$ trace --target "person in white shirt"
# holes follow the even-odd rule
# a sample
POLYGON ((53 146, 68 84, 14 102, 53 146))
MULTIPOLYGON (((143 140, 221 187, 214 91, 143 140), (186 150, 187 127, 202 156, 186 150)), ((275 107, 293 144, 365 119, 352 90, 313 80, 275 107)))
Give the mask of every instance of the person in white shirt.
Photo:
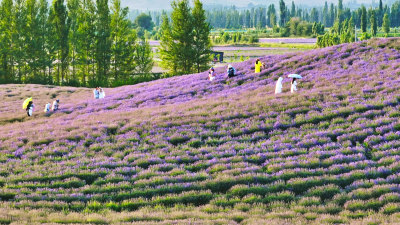
POLYGON ((294 78, 293 78, 291 82, 291 93, 293 93, 297 92, 297 81, 296 80, 298 79, 294 78))
POLYGON ((99 99, 100 94, 99 89, 97 86, 96 89, 93 90, 94 96, 95 99, 99 99))
POLYGON ((51 104, 49 103, 48 102, 45 106, 44 112, 47 113, 49 113, 50 112, 51 104))
POLYGON ((214 68, 211 68, 209 71, 209 80, 211 81, 215 80, 216 77, 214 68))
POLYGON ((282 86, 283 78, 281 77, 280 76, 276 84, 275 94, 279 94, 282 93, 282 86))
POLYGON ((99 99, 101 99, 105 98, 105 93, 103 89, 101 88, 99 88, 99 99))
POLYGON ((58 110, 59 108, 59 100, 58 99, 54 101, 52 107, 52 111, 54 112, 58 110))

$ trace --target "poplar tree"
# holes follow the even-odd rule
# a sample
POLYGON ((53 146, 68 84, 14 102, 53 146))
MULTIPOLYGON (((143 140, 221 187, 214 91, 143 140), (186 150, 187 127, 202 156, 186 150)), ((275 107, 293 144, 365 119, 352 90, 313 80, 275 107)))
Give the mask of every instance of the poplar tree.
POLYGON ((128 8, 121 8, 121 0, 113 0, 112 4, 111 23, 111 39, 112 43, 111 48, 111 61, 112 73, 115 81, 121 77, 119 76, 124 77, 129 74, 130 71, 124 71, 123 66, 124 63, 134 63, 128 59, 134 57, 129 53, 135 49, 131 45, 127 46, 129 31, 130 33, 129 24, 127 18, 128 12, 128 8))
POLYGON ((329 22, 328 26, 331 27, 332 27, 335 20, 335 7, 333 3, 331 3, 329 11, 329 22))
POLYGON ((383 4, 382 0, 379 1, 378 13, 377 18, 378 26, 382 26, 383 22, 384 12, 383 8, 383 4))
POLYGON ((279 4, 280 8, 280 26, 283 27, 285 26, 286 22, 286 17, 287 17, 286 13, 287 11, 285 3, 283 0, 280 0, 279 4))
POLYGON ((97 8, 96 11, 97 16, 96 19, 96 55, 95 53, 97 72, 97 85, 108 85, 108 77, 110 68, 111 50, 111 42, 110 35, 111 31, 110 24, 110 13, 108 5, 108 0, 97 0, 96 3, 97 8))
POLYGON ((0 83, 6 83, 14 81, 13 70, 13 56, 12 51, 13 51, 11 43, 12 43, 12 36, 13 30, 12 26, 13 22, 13 0, 2 0, 0 7, 0 83))
POLYGON ((27 19, 26 32, 26 37, 27 51, 29 51, 29 54, 27 54, 27 70, 26 72, 29 77, 29 82, 37 83, 37 82, 41 83, 40 80, 41 80, 38 74, 39 70, 39 65, 38 65, 40 50, 40 46, 38 43, 39 34, 38 32, 39 24, 38 17, 39 9, 36 0, 26 0, 27 19))
POLYGON ((161 35, 159 51, 161 60, 160 65, 162 68, 166 69, 172 74, 177 74, 177 64, 175 63, 177 55, 173 53, 174 41, 172 35, 171 27, 168 15, 165 12, 162 17, 162 21, 160 29, 160 37, 161 35))
POLYGON ((296 17, 296 7, 294 1, 292 1, 291 12, 291 17, 296 17))
POLYGON ((96 9, 93 0, 83 0, 81 8, 79 9, 78 18, 78 34, 77 36, 78 40, 77 44, 78 44, 77 58, 79 62, 79 69, 80 79, 83 86, 86 86, 87 81, 90 81, 90 84, 94 84, 96 79, 95 74, 95 65, 94 67, 95 58, 94 56, 96 48, 94 38, 95 40, 95 20, 96 22, 95 11, 96 9))
POLYGON ((79 83, 77 76, 77 53, 79 45, 78 46, 79 36, 78 30, 79 26, 78 16, 79 14, 79 8, 81 7, 80 2, 79 0, 67 0, 68 14, 68 22, 70 31, 69 32, 69 46, 70 44, 69 51, 69 56, 71 65, 72 73, 71 80, 70 78, 69 84, 72 85, 78 85, 79 83))
POLYGON ((162 29, 162 33, 167 36, 161 39, 162 44, 160 48, 164 49, 159 53, 166 55, 161 58, 165 61, 161 65, 174 74, 190 74, 193 70, 195 51, 193 47, 194 41, 193 22, 193 18, 188 0, 174 0, 171 5, 173 10, 171 14, 171 24, 164 19, 162 29), (168 50, 164 50, 166 46, 168 50))
POLYGON ((324 8, 323 7, 322 23, 326 26, 328 26, 329 17, 328 10, 328 5, 327 1, 325 1, 324 8))
POLYGON ((68 79, 69 59, 68 61, 69 55, 69 42, 68 38, 69 34, 69 27, 67 11, 66 7, 64 4, 64 0, 54 0, 53 5, 53 13, 51 20, 53 25, 55 29, 56 49, 57 55, 57 67, 56 80, 57 84, 63 84, 68 79))
POLYGON ((139 75, 143 74, 147 74, 152 70, 153 66, 153 59, 152 50, 150 45, 149 42, 145 41, 146 40, 141 40, 137 45, 134 51, 135 57, 135 61, 137 65, 136 64, 135 72, 139 74, 139 75))
POLYGON ((37 43, 38 47, 38 63, 40 72, 44 79, 44 83, 48 84, 52 84, 51 74, 47 73, 47 68, 49 68, 52 62, 50 61, 49 54, 51 51, 49 44, 49 34, 50 34, 48 22, 48 17, 49 11, 48 4, 47 0, 40 0, 38 5, 39 9, 37 21, 38 23, 37 33, 38 35, 37 43))
POLYGON ((194 0, 194 7, 192 13, 193 17, 193 21, 194 43, 194 53, 193 57, 195 69, 198 73, 208 68, 210 60, 211 46, 211 42, 209 38, 211 28, 209 24, 206 20, 205 10, 203 8, 203 4, 198 0, 194 0))
POLYGON ((25 0, 16 0, 15 3, 13 19, 12 34, 13 49, 12 51, 14 59, 14 63, 16 68, 15 74, 17 83, 21 83, 26 81, 26 60, 27 56, 26 53, 27 45, 26 41, 27 39, 26 34, 27 26, 26 28, 27 22, 27 14, 25 6, 25 0))
POLYGON ((367 32, 367 11, 364 5, 363 4, 361 11, 362 9, 361 16, 361 29, 363 33, 367 32))
POLYGON ((382 25, 384 32, 388 35, 390 31, 390 23, 389 16, 386 12, 383 18, 383 25, 382 25))
POLYGON ((343 0, 338 0, 338 7, 337 18, 340 24, 341 22, 342 24, 343 19, 344 21, 343 16, 343 8, 344 10, 343 5, 343 0))
POLYGON ((377 23, 375 10, 372 10, 370 21, 371 27, 371 32, 372 36, 374 36, 375 37, 377 33, 377 23))

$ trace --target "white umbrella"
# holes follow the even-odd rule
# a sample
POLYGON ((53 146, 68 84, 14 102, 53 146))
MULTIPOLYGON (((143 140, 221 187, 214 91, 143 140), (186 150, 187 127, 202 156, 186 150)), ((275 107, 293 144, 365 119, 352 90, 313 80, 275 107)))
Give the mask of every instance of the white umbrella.
POLYGON ((302 79, 303 77, 297 74, 291 74, 287 77, 292 78, 302 79))

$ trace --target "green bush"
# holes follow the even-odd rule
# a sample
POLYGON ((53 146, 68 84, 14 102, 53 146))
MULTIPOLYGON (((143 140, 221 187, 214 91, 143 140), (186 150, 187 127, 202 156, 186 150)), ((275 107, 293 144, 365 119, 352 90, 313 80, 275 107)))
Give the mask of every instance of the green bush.
POLYGON ((176 146, 177 145, 184 143, 189 140, 190 140, 190 138, 186 136, 176 135, 174 136, 171 137, 171 139, 170 137, 168 141, 172 144, 176 146))
POLYGON ((396 203, 390 203, 386 205, 383 208, 382 212, 385 214, 389 215, 400 212, 400 204, 396 203))
POLYGON ((317 206, 321 204, 321 201, 319 197, 307 197, 300 199, 300 201, 298 203, 299 205, 307 207, 310 206, 317 206))
POLYGON ((230 198, 225 197, 227 196, 223 196, 221 197, 217 197, 210 201, 210 204, 213 205, 220 207, 232 207, 236 204, 241 202, 241 199, 236 197, 230 198))
POLYGON ((277 201, 288 203, 295 201, 296 198, 294 194, 288 191, 284 191, 279 193, 268 195, 263 199, 263 203, 264 203, 279 202, 277 201))
POLYGON ((16 193, 9 192, 5 192, 1 191, 0 194, 0 199, 3 201, 8 201, 14 199, 16 195, 16 193))
POLYGON ((104 207, 105 206, 101 203, 96 201, 92 201, 88 203, 87 204, 87 209, 89 209, 91 211, 97 212, 103 209, 104 207))
POLYGON ((320 197, 322 201, 333 198, 336 194, 340 193, 341 189, 337 185, 331 184, 327 185, 318 187, 315 187, 309 190, 306 194, 306 196, 313 196, 320 197))
POLYGON ((149 205, 149 202, 144 199, 140 198, 139 199, 125 200, 120 204, 120 206, 121 210, 128 211, 134 211, 144 206, 149 205))

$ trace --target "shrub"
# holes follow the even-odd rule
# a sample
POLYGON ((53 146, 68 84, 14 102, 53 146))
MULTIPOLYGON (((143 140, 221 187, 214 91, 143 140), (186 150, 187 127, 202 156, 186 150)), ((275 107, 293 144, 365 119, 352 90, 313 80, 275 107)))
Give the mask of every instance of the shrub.
POLYGON ((320 198, 316 197, 307 197, 300 199, 300 200, 298 204, 302 206, 308 207, 309 206, 317 206, 321 204, 321 202, 320 198))
POLYGON ((36 141, 32 143, 33 146, 48 145, 53 142, 55 141, 52 139, 44 139, 42 140, 36 141))
POLYGON ((3 201, 8 201, 14 199, 16 195, 16 193, 8 192, 0 191, 0 199, 3 201))
POLYGON ((318 214, 314 213, 307 213, 303 215, 305 216, 304 217, 308 220, 316 220, 318 216, 318 214))
POLYGON ((86 222, 90 224, 109 224, 109 223, 108 219, 102 216, 103 215, 95 214, 91 214, 86 217, 86 222))
POLYGON ((148 201, 142 198, 138 198, 140 199, 125 200, 122 202, 120 206, 121 210, 132 211, 134 211, 140 208, 149 204, 148 201))
POLYGON ((104 207, 102 203, 96 201, 92 201, 88 203, 87 204, 87 208, 91 211, 97 212, 98 211, 102 210, 104 207))
POLYGON ((201 147, 203 144, 203 142, 199 139, 192 139, 188 144, 190 147, 197 148, 201 147))
POLYGON ((234 209, 236 209, 243 212, 248 212, 252 207, 252 205, 244 203, 237 203, 239 204, 235 204, 234 209))
POLYGON ((295 194, 299 194, 303 193, 316 186, 321 186, 325 184, 325 182, 323 179, 313 178, 295 178, 288 181, 288 189, 289 187, 295 194))
POLYGON ((287 203, 293 202, 296 198, 294 194, 288 191, 284 191, 284 192, 277 193, 275 194, 267 195, 263 200, 264 203, 269 203, 279 201, 287 203))
POLYGON ((364 211, 360 211, 352 212, 346 211, 342 214, 348 218, 353 219, 358 219, 366 217, 369 215, 369 212, 364 211))
POLYGON ((209 202, 211 203, 209 204, 214 205, 220 207, 232 207, 236 204, 241 202, 241 200, 240 199, 236 197, 232 198, 227 198, 226 196, 223 196, 215 198, 209 202))
POLYGON ((386 205, 383 208, 382 212, 387 215, 389 215, 400 212, 400 204, 398 203, 390 203, 386 205))
MULTIPOLYGON (((222 177, 209 181, 207 181, 205 185, 207 189, 211 190, 213 192, 223 193, 227 192, 230 188, 236 184, 236 182, 235 178, 231 177, 222 177)), ((250 193, 244 193, 243 196, 248 194, 250 193)))
POLYGON ((306 194, 306 196, 313 196, 320 197, 322 201, 333 198, 336 194, 340 193, 341 189, 336 185, 332 184, 327 185, 318 187, 315 187, 309 190, 306 194))
POLYGON ((114 202, 110 201, 112 202, 108 202, 106 205, 106 209, 107 208, 114 211, 119 211, 117 212, 121 211, 121 207, 122 208, 118 203, 114 202))
POLYGON ((175 145, 175 146, 186 142, 186 141, 190 140, 190 138, 186 136, 180 135, 175 135, 171 137, 168 140, 171 144, 175 145))

